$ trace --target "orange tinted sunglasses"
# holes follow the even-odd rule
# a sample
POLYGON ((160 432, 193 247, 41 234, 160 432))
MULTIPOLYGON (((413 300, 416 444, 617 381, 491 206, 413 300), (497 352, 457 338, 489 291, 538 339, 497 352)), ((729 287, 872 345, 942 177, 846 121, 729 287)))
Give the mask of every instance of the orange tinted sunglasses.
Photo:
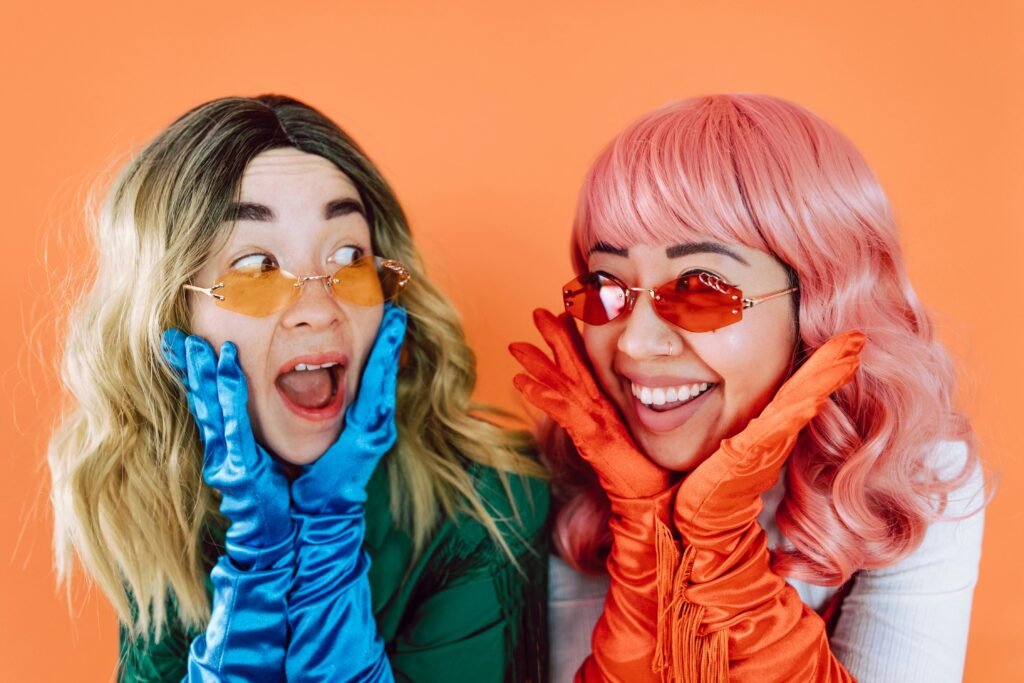
POLYGON ((693 332, 712 331, 739 322, 742 318, 742 311, 764 302, 798 291, 797 287, 746 299, 740 289, 707 272, 690 272, 654 288, 629 287, 613 276, 599 271, 579 276, 563 286, 563 297, 566 311, 576 318, 590 325, 602 325, 631 312, 640 293, 651 295, 654 309, 661 318, 678 327, 693 332))
POLYGON ((345 265, 330 275, 308 276, 296 276, 278 267, 266 268, 259 266, 230 270, 218 278, 215 284, 207 288, 184 284, 185 289, 201 293, 211 298, 220 308, 254 317, 263 317, 284 309, 297 299, 306 283, 318 281, 339 301, 362 306, 375 306, 395 298, 410 281, 409 271, 398 261, 375 256, 364 256, 345 265))

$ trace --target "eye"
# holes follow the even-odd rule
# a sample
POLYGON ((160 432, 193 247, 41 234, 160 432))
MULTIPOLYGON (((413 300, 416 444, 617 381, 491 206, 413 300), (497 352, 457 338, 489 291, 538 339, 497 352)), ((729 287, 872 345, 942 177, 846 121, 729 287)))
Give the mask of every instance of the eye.
POLYGON ((341 266, 349 265, 364 255, 364 250, 360 247, 353 245, 347 245, 341 247, 334 251, 328 259, 328 262, 341 266))
POLYGON ((724 292, 728 288, 736 286, 729 282, 724 277, 706 269, 698 268, 694 268, 685 271, 678 277, 676 286, 677 290, 692 290, 709 288, 724 292))
POLYGON ((234 270, 241 270, 253 272, 267 272, 275 269, 279 267, 273 256, 263 253, 253 253, 241 257, 232 262, 230 267, 234 270))

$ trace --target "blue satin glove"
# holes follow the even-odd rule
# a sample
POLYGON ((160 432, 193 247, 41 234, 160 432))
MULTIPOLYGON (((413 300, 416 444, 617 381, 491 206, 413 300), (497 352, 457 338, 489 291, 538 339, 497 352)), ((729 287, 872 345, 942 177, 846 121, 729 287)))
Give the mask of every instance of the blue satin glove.
POLYGON ((365 530, 364 507, 367 483, 382 456, 395 444, 397 433, 394 419, 399 356, 408 320, 404 311, 390 303, 385 306, 382 322, 365 368, 357 398, 346 411, 345 426, 337 441, 316 461, 305 468, 292 483, 292 502, 294 515, 299 524, 298 566, 292 593, 288 601, 288 620, 293 635, 287 652, 286 669, 289 680, 378 682, 394 680, 372 611, 370 587, 367 576, 370 560, 362 546, 365 530))
POLYGON ((254 440, 249 420, 247 383, 237 360, 237 349, 231 341, 224 344, 218 361, 212 348, 204 339, 172 329, 164 332, 164 356, 184 381, 190 410, 198 427, 204 447, 203 481, 221 492, 220 510, 231 522, 226 534, 226 555, 219 558, 210 575, 214 590, 211 618, 205 632, 191 643, 186 681, 283 681, 287 637, 286 600, 295 568, 295 530, 289 509, 288 481, 279 465, 254 440))

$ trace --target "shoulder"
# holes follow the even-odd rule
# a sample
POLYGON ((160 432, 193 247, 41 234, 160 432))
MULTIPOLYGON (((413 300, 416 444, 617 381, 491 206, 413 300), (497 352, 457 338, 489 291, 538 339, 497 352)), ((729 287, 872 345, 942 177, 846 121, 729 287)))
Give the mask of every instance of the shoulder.
POLYGON ((963 441, 941 441, 932 451, 928 462, 935 476, 944 481, 962 480, 960 485, 949 492, 943 512, 943 516, 966 515, 981 511, 986 502, 986 490, 984 472, 981 462, 977 459, 971 459, 967 443, 963 441))
MULTIPOLYGON (((951 581, 961 584, 973 581, 976 577, 981 550, 984 520, 984 508, 987 496, 983 469, 976 459, 971 459, 967 444, 962 441, 941 441, 935 445, 925 459, 925 464, 940 482, 956 482, 955 486, 944 495, 936 494, 932 500, 932 517, 918 546, 903 558, 888 566, 861 570, 857 575, 862 578, 867 577, 906 576, 924 571, 945 572, 951 581)), ((786 494, 785 477, 781 476, 776 485, 761 497, 764 505, 758 520, 767 533, 769 547, 790 549, 794 546, 781 532, 776 521, 776 510, 786 494)), ((818 601, 827 595, 823 593, 817 596, 818 601)))
POLYGON ((933 451, 931 464, 936 477, 943 481, 951 482, 959 479, 959 484, 943 496, 936 496, 934 503, 935 517, 930 523, 920 544, 913 552, 891 567, 873 570, 876 574, 898 574, 909 571, 938 568, 947 573, 947 579, 972 584, 976 580, 981 551, 984 521, 984 510, 987 496, 983 469, 980 463, 970 458, 967 444, 961 441, 945 441, 939 443, 933 451))

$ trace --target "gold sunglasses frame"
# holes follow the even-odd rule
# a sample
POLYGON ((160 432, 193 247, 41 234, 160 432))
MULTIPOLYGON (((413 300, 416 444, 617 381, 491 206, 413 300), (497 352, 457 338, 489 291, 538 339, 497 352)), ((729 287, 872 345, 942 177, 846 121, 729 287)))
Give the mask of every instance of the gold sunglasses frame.
MULTIPOLYGON (((331 275, 298 276, 282 268, 278 271, 288 279, 294 279, 294 288, 301 289, 308 281, 323 281, 325 289, 341 282, 336 277, 338 273, 354 264, 347 264, 342 266, 331 275)), ((389 269, 396 272, 399 277, 396 296, 403 291, 411 279, 411 275, 407 268, 398 260, 385 258, 377 256, 372 256, 376 266, 389 269)), ((184 289, 197 292, 219 301, 225 301, 225 296, 215 291, 224 287, 224 282, 217 282, 209 287, 201 287, 189 284, 182 285, 184 289)))

